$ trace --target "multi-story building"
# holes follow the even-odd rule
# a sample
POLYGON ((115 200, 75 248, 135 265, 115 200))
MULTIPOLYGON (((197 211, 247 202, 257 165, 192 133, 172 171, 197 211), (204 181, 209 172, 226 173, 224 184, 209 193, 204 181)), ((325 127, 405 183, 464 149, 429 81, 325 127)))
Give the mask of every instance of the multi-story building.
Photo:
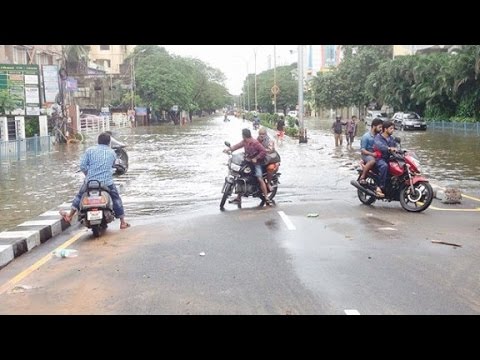
POLYGON ((120 74, 120 66, 124 61, 127 56, 132 52, 136 45, 89 45, 90 47, 89 57, 90 61, 96 64, 98 69, 105 70, 107 74, 120 74))
POLYGON ((62 49, 62 45, 0 45, 0 63, 5 64, 26 64, 49 65, 57 65, 61 63, 62 49))

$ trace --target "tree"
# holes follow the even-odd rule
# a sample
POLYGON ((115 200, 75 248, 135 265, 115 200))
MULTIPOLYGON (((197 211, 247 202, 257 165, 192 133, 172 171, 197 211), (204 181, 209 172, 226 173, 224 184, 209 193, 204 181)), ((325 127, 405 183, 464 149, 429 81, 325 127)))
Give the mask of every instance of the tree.
POLYGON ((21 101, 21 98, 16 95, 12 94, 6 89, 0 89, 0 114, 3 115, 13 110, 17 107, 19 101, 21 101))
POLYGON ((86 69, 87 65, 88 66, 90 46, 88 45, 64 45, 63 50, 64 61, 67 72, 75 73, 79 73, 86 69))

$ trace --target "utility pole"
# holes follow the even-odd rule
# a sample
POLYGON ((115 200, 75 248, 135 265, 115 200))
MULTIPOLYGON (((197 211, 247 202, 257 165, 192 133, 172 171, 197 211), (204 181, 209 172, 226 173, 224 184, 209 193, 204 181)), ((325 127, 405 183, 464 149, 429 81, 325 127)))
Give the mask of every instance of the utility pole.
POLYGON ((256 49, 254 49, 254 62, 255 80, 254 89, 255 105, 255 109, 256 113, 258 111, 257 94, 257 78, 256 61, 256 49))
POLYGON ((276 72, 276 45, 274 45, 274 114, 277 114, 277 100, 276 95, 277 97, 277 93, 276 72))
POLYGON ((304 118, 303 114, 304 110, 303 101, 304 84, 303 77, 303 45, 298 45, 298 103, 299 107, 298 114, 300 127, 299 132, 299 143, 307 143, 306 130, 304 126, 304 118))

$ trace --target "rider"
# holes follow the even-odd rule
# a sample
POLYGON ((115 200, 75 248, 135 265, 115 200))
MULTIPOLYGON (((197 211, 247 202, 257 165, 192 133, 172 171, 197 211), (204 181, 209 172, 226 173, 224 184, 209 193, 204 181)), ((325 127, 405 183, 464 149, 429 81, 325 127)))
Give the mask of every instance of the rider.
MULTIPOLYGON (((237 144, 231 146, 227 149, 224 150, 224 152, 232 152, 240 148, 244 147, 246 160, 252 162, 255 166, 255 176, 256 176, 265 199, 267 205, 272 205, 272 201, 268 199, 268 193, 266 185, 263 179, 263 173, 262 164, 264 159, 266 155, 266 150, 256 139, 252 138, 251 131, 246 128, 242 130, 242 134, 243 140, 237 144)), ((231 201, 231 203, 240 202, 240 198, 231 201)))
MULTIPOLYGON (((382 131, 382 126, 383 120, 376 118, 372 121, 370 130, 363 135, 361 139, 361 157, 365 164, 364 168, 359 180, 360 185, 366 185, 366 181, 365 179, 369 171, 375 166, 377 158, 376 159, 376 154, 374 151, 374 139, 376 135, 382 131)), ((383 197, 384 195, 379 187, 377 187, 376 192, 379 197, 383 197)))
POLYGON ((377 134, 374 139, 374 149, 380 152, 381 156, 377 161, 377 166, 379 173, 379 185, 383 193, 385 193, 385 188, 388 171, 388 162, 390 153, 396 151, 396 143, 392 136, 394 129, 394 123, 388 120, 383 122, 382 127, 382 133, 377 134))
POLYGON ((82 186, 72 202, 72 207, 69 214, 63 210, 60 213, 66 222, 70 223, 74 215, 79 209, 81 198, 86 189, 88 181, 93 180, 98 180, 102 186, 107 187, 113 203, 113 209, 116 217, 120 219, 120 229, 125 229, 131 225, 125 221, 123 204, 117 189, 113 181, 112 168, 115 162, 116 158, 115 152, 110 147, 111 137, 109 133, 103 132, 98 137, 98 145, 88 148, 81 159, 80 168, 85 175, 85 180, 82 186))

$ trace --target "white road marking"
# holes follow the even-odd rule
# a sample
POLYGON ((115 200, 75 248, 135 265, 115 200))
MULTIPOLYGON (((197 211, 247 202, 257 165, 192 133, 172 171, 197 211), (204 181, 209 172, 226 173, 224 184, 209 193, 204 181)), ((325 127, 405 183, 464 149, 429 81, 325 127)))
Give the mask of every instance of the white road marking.
POLYGON ((393 231, 397 231, 397 229, 390 227, 379 227, 378 230, 384 230, 393 231))
POLYGON ((345 314, 348 315, 359 315, 361 314, 357 311, 359 310, 352 309, 350 310, 344 310, 345 314))
POLYGON ((281 217, 284 222, 289 230, 296 230, 296 228, 286 214, 282 211, 278 211, 278 213, 281 217))

